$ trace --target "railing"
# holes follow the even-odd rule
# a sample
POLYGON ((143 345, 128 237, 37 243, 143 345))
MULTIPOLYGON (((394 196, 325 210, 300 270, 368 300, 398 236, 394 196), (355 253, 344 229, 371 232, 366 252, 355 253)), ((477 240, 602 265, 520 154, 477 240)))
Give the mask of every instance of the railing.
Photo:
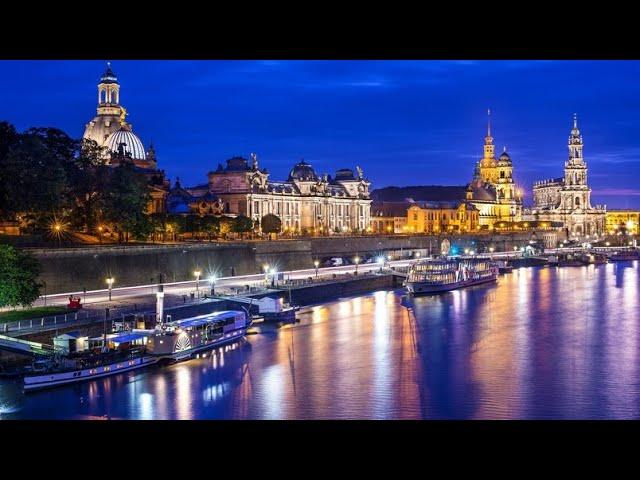
MULTIPOLYGON (((36 331, 45 330, 57 327, 71 326, 75 324, 79 324, 90 323, 105 320, 106 310, 88 310, 79 312, 22 320, 0 324, 0 333, 36 331)), ((131 307, 126 308, 114 309, 109 309, 109 320, 115 320, 120 316, 131 313, 131 307)))

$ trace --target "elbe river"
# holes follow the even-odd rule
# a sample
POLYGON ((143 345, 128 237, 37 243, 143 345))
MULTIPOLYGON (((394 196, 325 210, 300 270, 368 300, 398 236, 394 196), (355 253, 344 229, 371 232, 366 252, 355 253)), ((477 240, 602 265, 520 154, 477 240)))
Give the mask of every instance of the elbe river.
POLYGON ((598 266, 522 268, 500 277, 496 285, 474 287, 433 296, 408 298, 403 291, 381 291, 306 308, 299 312, 299 323, 268 332, 248 336, 243 341, 216 350, 206 358, 124 374, 110 378, 24 395, 19 381, 0 382, 0 419, 515 419, 624 419, 640 417, 640 290, 638 261, 598 266))

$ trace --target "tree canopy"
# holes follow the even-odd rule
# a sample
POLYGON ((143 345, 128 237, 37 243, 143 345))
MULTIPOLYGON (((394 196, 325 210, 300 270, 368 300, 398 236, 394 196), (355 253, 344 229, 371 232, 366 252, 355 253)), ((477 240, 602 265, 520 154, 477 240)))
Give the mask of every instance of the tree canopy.
POLYGON ((8 245, 0 245, 0 307, 6 307, 29 306, 39 297, 41 284, 37 281, 40 271, 40 266, 38 262, 35 258, 8 245))
POLYGON ((261 222, 261 228, 263 232, 268 234, 275 233, 280 233, 282 228, 282 224, 281 219, 277 216, 273 214, 267 214, 262 217, 261 222))
POLYGON ((236 233, 244 233, 251 232, 254 227, 253 221, 249 218, 243 215, 240 215, 234 219, 231 226, 231 230, 236 233))

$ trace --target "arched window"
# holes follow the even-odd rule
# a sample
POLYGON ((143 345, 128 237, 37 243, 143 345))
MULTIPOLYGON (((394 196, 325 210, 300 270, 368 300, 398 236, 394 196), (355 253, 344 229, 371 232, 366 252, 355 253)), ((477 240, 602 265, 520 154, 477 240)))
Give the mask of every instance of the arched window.
POLYGON ((580 197, 575 197, 575 206, 578 207, 580 206, 580 197))

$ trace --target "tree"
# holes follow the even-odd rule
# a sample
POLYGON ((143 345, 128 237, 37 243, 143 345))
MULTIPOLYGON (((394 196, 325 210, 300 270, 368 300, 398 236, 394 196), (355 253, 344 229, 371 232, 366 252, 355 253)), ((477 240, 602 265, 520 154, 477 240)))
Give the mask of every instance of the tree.
POLYGON ((37 280, 40 270, 40 266, 38 262, 35 258, 8 245, 0 245, 0 307, 4 307, 29 306, 38 298, 41 285, 37 280))
POLYGON ((201 227, 203 232, 207 233, 210 241, 212 235, 219 235, 221 228, 221 221, 219 217, 211 216, 206 216, 201 218, 201 227))
POLYGON ((15 127, 7 122, 0 122, 0 220, 13 220, 16 211, 15 207, 15 203, 11 195, 12 189, 11 185, 15 172, 11 171, 7 162, 9 152, 18 141, 19 135, 15 129, 15 127))
POLYGON ((233 232, 242 234, 252 231, 254 226, 253 221, 249 218, 243 215, 239 215, 239 216, 235 218, 231 226, 233 232))
POLYGON ((74 227, 84 229, 88 232, 94 231, 99 225, 101 221, 100 215, 104 202, 108 184, 108 168, 103 153, 104 147, 100 147, 94 140, 84 140, 78 155, 68 166, 67 173, 69 184, 69 194, 72 212, 72 223, 74 227))
POLYGON ((146 239, 152 232, 153 226, 146 213, 147 207, 151 199, 150 190, 145 176, 135 170, 132 164, 126 163, 110 170, 107 189, 104 201, 104 216, 106 220, 114 225, 119 237, 119 241, 128 241, 130 235, 139 240, 146 239))
POLYGON ((68 187, 64 161, 65 149, 59 146, 52 140, 47 140, 42 132, 21 134, 8 150, 3 167, 3 175, 10 180, 5 186, 6 190, 5 195, 12 201, 8 212, 13 215, 20 213, 25 214, 25 219, 41 227, 45 217, 60 213, 65 206, 67 187, 68 187))
POLYGON ((282 224, 281 219, 277 216, 273 214, 267 214, 262 217, 261 222, 262 232, 269 234, 276 234, 280 233, 282 228, 282 224))

